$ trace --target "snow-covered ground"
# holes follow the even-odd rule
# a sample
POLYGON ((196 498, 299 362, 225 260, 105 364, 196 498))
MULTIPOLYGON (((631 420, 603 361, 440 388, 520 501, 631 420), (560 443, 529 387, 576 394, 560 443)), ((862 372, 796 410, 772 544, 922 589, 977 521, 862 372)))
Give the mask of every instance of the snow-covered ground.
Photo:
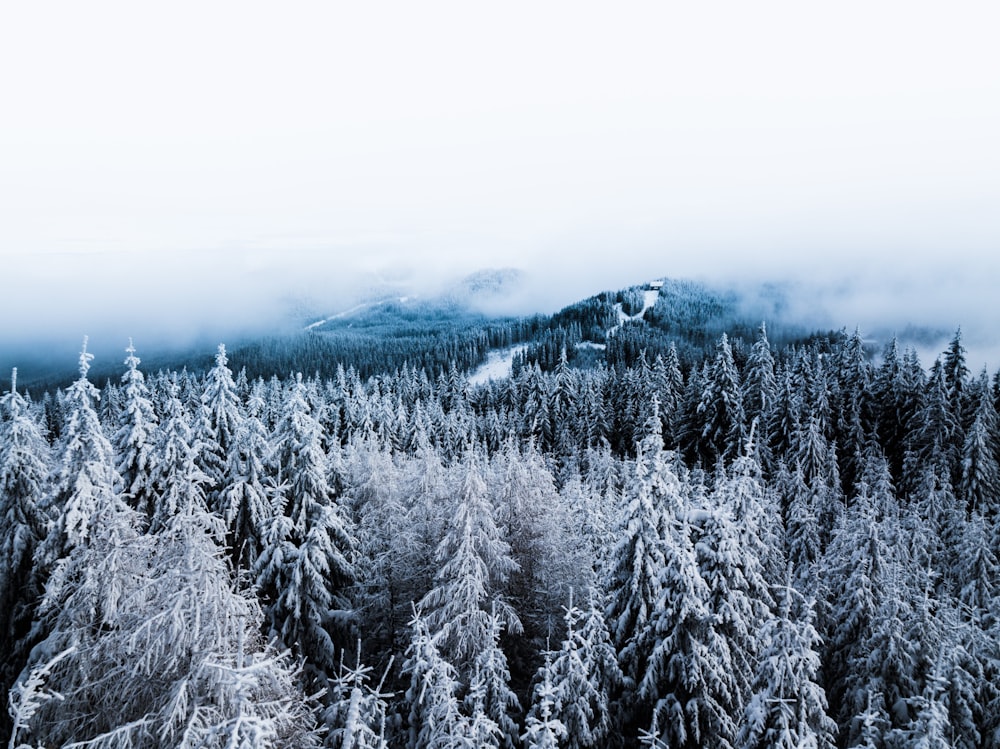
MULTIPOLYGON (((365 309, 383 305, 396 300, 396 298, 384 299, 379 301, 363 303, 328 317, 312 323, 306 326, 303 330, 311 330, 321 326, 328 322, 353 315, 365 309)), ((405 296, 397 298, 400 303, 406 303, 410 297, 405 296)))
MULTIPOLYGON (((522 345, 492 351, 487 355, 487 360, 468 376, 469 385, 480 385, 490 381, 510 377, 512 370, 512 362, 515 355, 524 351, 527 347, 522 345)), ((647 311, 655 305, 659 295, 659 290, 645 290, 644 295, 644 301, 642 309, 634 315, 625 314, 620 303, 615 305, 619 324, 607 331, 607 336, 611 336, 628 321, 642 319, 647 311)), ((585 341, 576 344, 576 348, 602 350, 606 349, 606 344, 585 341)))
POLYGON ((608 330, 607 335, 609 337, 619 330, 626 322, 634 320, 643 319, 646 311, 655 305, 660 291, 648 289, 644 291, 644 303, 642 309, 634 315, 628 315, 624 313, 621 303, 615 304, 615 309, 617 313, 619 322, 618 325, 608 330))
POLYGON ((526 350, 527 346, 523 344, 507 348, 495 350, 489 353, 485 362, 469 375, 468 380, 470 385, 481 385, 493 380, 502 379, 511 375, 512 371, 512 364, 514 356, 526 350))

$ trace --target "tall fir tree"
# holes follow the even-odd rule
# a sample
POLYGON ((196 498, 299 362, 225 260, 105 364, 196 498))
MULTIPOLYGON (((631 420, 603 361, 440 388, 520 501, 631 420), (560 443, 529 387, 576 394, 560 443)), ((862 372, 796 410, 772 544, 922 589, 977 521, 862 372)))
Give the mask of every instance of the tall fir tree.
POLYGON ((114 436, 114 446, 118 459, 117 468, 122 478, 122 487, 129 504, 147 517, 151 516, 155 493, 155 489, 151 482, 151 469, 155 459, 154 452, 158 420, 143 373, 138 368, 141 361, 136 355, 136 350, 130 338, 124 362, 127 368, 122 376, 123 398, 121 413, 114 436))
POLYGON ((6 691, 26 663, 27 654, 20 645, 24 645, 35 615, 36 602, 41 592, 38 580, 32 578, 33 557, 46 532, 46 519, 40 507, 43 500, 48 469, 49 446, 25 399, 17 390, 17 370, 13 369, 11 380, 11 390, 0 398, 0 521, 0 654, 0 688, 6 691))

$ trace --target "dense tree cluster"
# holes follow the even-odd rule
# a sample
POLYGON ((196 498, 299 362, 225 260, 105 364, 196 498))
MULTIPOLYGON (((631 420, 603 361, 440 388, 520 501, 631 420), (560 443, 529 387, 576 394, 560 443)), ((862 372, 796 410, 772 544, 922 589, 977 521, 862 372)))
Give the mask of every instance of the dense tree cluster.
MULTIPOLYGON (((893 343, 872 358, 858 332, 773 349, 762 326, 751 341, 720 334, 703 349, 643 327, 656 346, 622 355, 609 340, 607 364, 574 369, 570 350, 594 328, 607 325, 606 304, 642 304, 625 296, 583 308, 507 378, 472 388, 459 364, 399 367, 367 377, 344 365, 328 376, 257 377, 233 372, 224 346, 204 375, 173 371, 144 375, 131 344, 119 379, 98 390, 88 379, 91 358, 84 347, 75 383, 35 400, 17 390, 16 375, 0 403, 0 663, 11 710, 2 738, 24 747, 572 747, 986 747, 1000 740, 1000 379, 970 374, 959 334, 929 370, 893 343)), ((708 305, 697 312, 712 320, 720 311, 708 305)))

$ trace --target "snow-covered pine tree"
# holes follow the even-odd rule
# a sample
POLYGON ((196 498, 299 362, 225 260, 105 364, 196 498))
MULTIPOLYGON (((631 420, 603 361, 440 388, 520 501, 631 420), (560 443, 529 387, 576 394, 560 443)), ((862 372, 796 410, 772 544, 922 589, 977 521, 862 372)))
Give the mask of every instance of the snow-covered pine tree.
POLYGON ((997 448, 1000 443, 1000 421, 995 408, 991 391, 986 384, 985 370, 980 380, 978 404, 972 424, 967 433, 962 450, 960 495, 964 500, 967 511, 971 514, 980 513, 988 517, 996 516, 1000 510, 1000 465, 997 448))
POLYGON ((686 518, 673 518, 664 545, 664 566, 659 570, 660 590, 650 625, 650 638, 654 645, 639 687, 639 695, 644 705, 651 706, 663 733, 669 746, 685 749, 709 745, 723 749, 732 747, 736 732, 736 715, 730 711, 739 701, 730 642, 718 630, 709 606, 710 590, 700 571, 686 518))
POLYGON ((834 749, 837 725, 826 713, 827 703, 824 691, 819 682, 820 659, 818 650, 821 640, 812 623, 813 618, 811 602, 803 598, 790 584, 777 588, 777 613, 764 623, 760 635, 762 646, 752 685, 752 696, 746 706, 736 745, 737 749, 795 749, 808 746, 817 749, 834 749))
POLYGON ((176 514, 190 507, 204 502, 204 492, 209 480, 198 467, 188 415, 179 398, 179 387, 175 378, 171 377, 166 386, 166 400, 163 417, 157 437, 154 458, 149 469, 149 483, 155 491, 149 523, 149 533, 158 533, 165 529, 176 514))
POLYGON ((410 624, 412 634, 403 671, 411 676, 405 698, 409 707, 408 718, 409 738, 407 744, 408 749, 461 749, 467 746, 468 726, 465 716, 461 712, 457 693, 460 686, 455 668, 441 655, 438 645, 441 633, 432 636, 422 616, 416 611, 410 624))
POLYGON ((735 458, 742 451, 745 421, 739 372, 736 367, 727 335, 723 333, 716 347, 716 357, 708 373, 697 409, 701 429, 698 439, 698 455, 704 467, 711 468, 720 459, 727 461, 735 458))
POLYGON ((287 655, 275 652, 260 640, 261 610, 252 595, 234 588, 223 548, 224 527, 220 519, 208 513, 197 490, 156 536, 135 533, 135 512, 123 505, 95 516, 90 545, 75 547, 64 567, 64 584, 48 586, 45 603, 52 619, 49 635, 33 652, 33 662, 42 663, 71 646, 74 652, 52 670, 48 685, 63 698, 45 704, 30 723, 30 736, 42 745, 75 745, 97 748, 183 746, 276 748, 318 746, 311 713, 312 703, 296 686, 298 674, 287 655))
POLYGON ((566 736, 561 745, 564 749, 584 749, 604 746, 611 726, 610 699, 621 686, 621 676, 601 612, 592 589, 588 608, 585 612, 573 604, 572 594, 565 614, 566 636, 551 662, 551 677, 554 694, 554 715, 566 728, 566 736))
POLYGON ((33 559, 36 549, 46 534, 46 519, 40 508, 44 495, 48 467, 49 447, 25 400, 17 390, 17 370, 13 369, 11 380, 11 390, 0 398, 0 655, 0 689, 7 690, 23 667, 27 654, 14 650, 29 632, 34 614, 35 602, 41 591, 32 577, 33 559))
POLYGON ((158 420, 144 376, 138 367, 141 361, 136 355, 136 350, 130 338, 126 350, 127 356, 123 363, 128 367, 122 376, 123 398, 121 413, 114 438, 114 447, 118 458, 117 469, 122 478, 123 492, 131 506, 147 517, 151 517, 156 492, 151 482, 151 469, 155 458, 153 454, 158 420))
POLYGON ((500 645, 500 639, 505 627, 504 621, 498 616, 494 604, 490 613, 490 644, 476 655, 470 689, 465 701, 469 714, 475 716, 481 713, 480 722, 484 718, 494 727, 490 732, 496 739, 496 746, 506 749, 514 749, 517 743, 518 729, 515 718, 521 711, 521 706, 510 685, 511 676, 506 656, 500 645))
POLYGON ((890 579, 889 550, 879 522, 878 506, 882 505, 885 498, 877 496, 868 481, 862 480, 858 487, 858 493, 846 515, 836 529, 824 559, 823 574, 832 581, 829 590, 829 609, 824 660, 831 714, 837 718, 841 734, 854 743, 861 736, 859 727, 868 720, 862 713, 875 709, 889 726, 884 697, 879 687, 880 679, 873 669, 879 664, 869 664, 877 622, 878 612, 886 595, 884 591, 890 579), (876 695, 879 699, 870 705, 870 699, 876 695))
POLYGON ((912 723, 905 732, 899 732, 906 746, 916 749, 955 749, 954 733, 949 721, 949 712, 947 703, 949 686, 947 678, 936 667, 927 677, 927 682, 922 695, 915 700, 916 716, 912 723))
POLYGON ((546 652, 544 665, 540 668, 534 693, 532 706, 526 718, 525 731, 521 738, 526 749, 559 749, 561 741, 567 736, 567 728, 555 715, 557 697, 553 684, 552 662, 551 653, 546 652))
POLYGON ((636 690, 643 678, 654 642, 650 628, 661 589, 661 571, 666 565, 664 546, 668 513, 675 516, 680 503, 680 481, 668 464, 670 456, 664 453, 658 413, 654 400, 654 417, 649 422, 647 436, 637 444, 633 472, 622 499, 618 541, 609 558, 610 565, 605 588, 613 593, 607 612, 607 621, 626 682, 626 692, 636 690))
POLYGON ((388 749, 388 740, 386 735, 387 719, 389 712, 389 700, 393 695, 382 690, 388 669, 381 682, 376 685, 370 683, 372 668, 361 663, 361 645, 359 639, 355 667, 348 667, 343 661, 344 649, 340 650, 341 662, 337 675, 331 680, 329 706, 324 712, 323 719, 329 730, 324 744, 331 749, 388 749))
POLYGON ((345 636, 352 614, 349 590, 355 579, 351 558, 354 546, 348 523, 327 482, 326 457, 322 448, 320 427, 310 412, 305 386, 299 374, 285 406, 284 415, 275 435, 276 459, 287 487, 279 512, 286 520, 275 522, 267 540, 268 547, 257 563, 257 579, 268 602, 267 617, 270 632, 280 642, 305 659, 308 677, 321 684, 337 670, 334 635, 345 636))
POLYGON ((753 345, 746 364, 742 388, 742 399, 747 430, 756 421, 756 442, 758 449, 762 451, 761 462, 766 465, 770 465, 770 437, 768 425, 777 400, 777 381, 775 377, 775 364, 767 336, 766 325, 762 322, 760 326, 757 339, 753 345))
POLYGON ((260 417, 265 405, 260 395, 253 391, 248 398, 246 417, 240 421, 228 452, 227 483, 220 497, 219 510, 228 527, 227 543, 235 568, 252 571, 263 548, 268 526, 273 515, 275 495, 278 490, 275 483, 275 469, 272 464, 267 430, 260 417))
POLYGON ((120 478, 115 470, 114 451, 102 429, 93 405, 99 393, 87 378, 93 355, 87 352, 87 340, 85 336, 79 360, 80 377, 67 390, 65 401, 66 419, 44 505, 44 511, 52 519, 45 538, 38 546, 35 556, 35 576, 40 585, 50 583, 50 576, 58 574, 58 569, 69 557, 74 549, 88 544, 93 523, 99 514, 121 510, 122 499, 118 493, 120 478))
MULTIPOLYGON (((697 541, 694 548, 699 574, 706 587, 705 605, 710 622, 711 641, 720 637, 722 649, 715 655, 724 659, 723 663, 713 665, 719 672, 717 676, 720 680, 715 698, 727 715, 741 715, 749 696, 757 655, 762 645, 758 640, 758 627, 766 624, 770 617, 771 598, 757 554, 761 553, 763 545, 759 536, 753 532, 754 521, 746 517, 738 524, 733 512, 735 493, 729 479, 723 479, 709 499, 710 505, 701 512, 698 520, 697 541)), ((713 737, 713 741, 732 741, 733 735, 713 737)))
POLYGON ((480 456, 469 447, 460 465, 460 483, 457 488, 456 504, 449 528, 437 549, 436 558, 440 566, 434 580, 434 586, 422 599, 420 606, 426 613, 427 625, 433 633, 441 635, 439 647, 444 655, 466 680, 470 674, 475 656, 487 648, 491 640, 490 625, 490 607, 495 605, 501 618, 510 630, 517 631, 522 627, 515 612, 502 596, 503 584, 516 567, 516 563, 511 559, 507 543, 501 536, 494 519, 494 510, 488 501, 480 456))

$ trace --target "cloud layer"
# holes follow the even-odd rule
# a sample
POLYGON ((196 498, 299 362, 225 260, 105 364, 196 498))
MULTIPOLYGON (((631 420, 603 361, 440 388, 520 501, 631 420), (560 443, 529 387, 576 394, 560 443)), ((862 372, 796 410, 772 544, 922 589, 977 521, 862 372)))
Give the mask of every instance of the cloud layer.
POLYGON ((663 273, 720 281, 793 280, 834 308, 835 325, 902 320, 966 327, 969 339, 988 338, 997 325, 991 280, 998 277, 1000 178, 1000 50, 992 37, 1000 12, 985 3, 949 8, 910 2, 842 3, 822 9, 791 1, 739 4, 624 3, 611 9, 576 3, 506 3, 490 10, 459 2, 364 4, 294 3, 282 7, 240 2, 177 2, 155 9, 121 1, 12 7, 0 32, 0 265, 0 339, 91 331, 179 338, 256 326, 282 316, 291 296, 335 309, 381 279, 410 278, 425 286, 490 265, 526 268, 539 309, 552 309, 589 293, 663 273))

